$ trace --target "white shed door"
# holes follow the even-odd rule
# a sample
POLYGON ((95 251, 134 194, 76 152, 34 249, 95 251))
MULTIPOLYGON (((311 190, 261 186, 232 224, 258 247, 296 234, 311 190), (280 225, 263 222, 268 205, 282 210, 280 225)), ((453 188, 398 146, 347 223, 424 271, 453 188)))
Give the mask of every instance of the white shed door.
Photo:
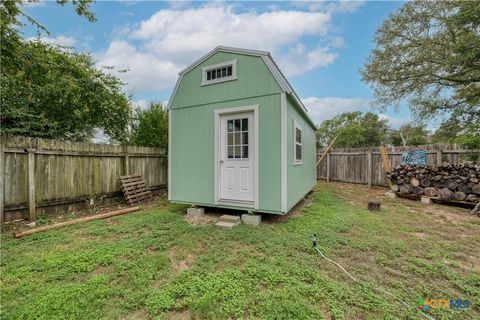
POLYGON ((220 192, 220 200, 247 202, 254 202, 254 157, 255 157, 253 144, 255 140, 253 136, 255 133, 253 129, 253 112, 230 115, 222 115, 220 119, 220 162, 219 166, 220 192))

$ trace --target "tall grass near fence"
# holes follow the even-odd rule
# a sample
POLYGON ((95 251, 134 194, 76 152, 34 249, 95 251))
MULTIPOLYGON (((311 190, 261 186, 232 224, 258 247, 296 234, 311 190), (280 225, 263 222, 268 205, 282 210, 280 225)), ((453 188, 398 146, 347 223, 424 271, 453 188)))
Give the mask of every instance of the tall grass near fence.
POLYGON ((167 183, 167 159, 165 150, 160 148, 120 145, 97 144, 12 136, 2 136, 0 146, 0 194, 3 200, 0 205, 3 209, 4 213, 2 217, 6 221, 30 217, 44 211, 49 212, 68 209, 76 204, 84 204, 87 199, 104 199, 118 195, 121 190, 118 181, 118 175, 135 174, 141 174, 147 181, 149 186, 153 188, 165 187, 167 183))

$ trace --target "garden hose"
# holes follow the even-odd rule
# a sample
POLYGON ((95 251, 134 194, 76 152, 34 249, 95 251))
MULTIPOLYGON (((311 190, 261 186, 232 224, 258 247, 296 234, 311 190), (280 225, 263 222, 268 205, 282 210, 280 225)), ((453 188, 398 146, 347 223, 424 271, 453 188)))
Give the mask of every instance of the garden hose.
MULTIPOLYGON (((313 241, 313 246, 315 250, 319 253, 319 255, 328 261, 336 265, 337 266, 355 282, 359 282, 359 280, 354 277, 342 266, 338 263, 324 255, 316 246, 316 242, 317 241, 313 241)), ((385 290, 381 289, 377 287, 373 287, 379 291, 392 297, 401 302, 405 307, 409 308, 410 306, 404 301, 397 298, 396 296, 389 292, 385 290)), ((430 320, 436 320, 436 319, 422 312, 421 314, 425 317, 430 320)), ((316 240, 316 235, 314 235, 315 240, 316 240)))

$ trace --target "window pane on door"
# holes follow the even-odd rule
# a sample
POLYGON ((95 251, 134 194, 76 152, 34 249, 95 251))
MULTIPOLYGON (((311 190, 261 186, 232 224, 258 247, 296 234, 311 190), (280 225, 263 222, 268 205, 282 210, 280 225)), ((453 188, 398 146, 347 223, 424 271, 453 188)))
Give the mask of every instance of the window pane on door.
POLYGON ((242 119, 242 131, 248 131, 248 119, 242 119))
POLYGON ((248 125, 249 119, 247 118, 237 119, 227 120, 227 130, 226 134, 227 157, 229 159, 249 159, 249 135, 248 131, 249 123, 248 125))
POLYGON ((243 132, 242 135, 242 144, 247 145, 248 145, 248 132, 243 132))
POLYGON ((236 145, 240 145, 242 143, 241 140, 241 133, 235 133, 234 136, 234 144, 236 145))
POLYGON ((235 131, 241 131, 240 123, 240 119, 236 119, 234 123, 235 125, 235 131))
POLYGON ((247 157, 248 159, 248 146, 243 146, 242 149, 242 158, 246 159, 247 157))
POLYGON ((235 154, 234 152, 234 154, 236 159, 242 158, 241 150, 241 146, 235 146, 234 149, 235 154))

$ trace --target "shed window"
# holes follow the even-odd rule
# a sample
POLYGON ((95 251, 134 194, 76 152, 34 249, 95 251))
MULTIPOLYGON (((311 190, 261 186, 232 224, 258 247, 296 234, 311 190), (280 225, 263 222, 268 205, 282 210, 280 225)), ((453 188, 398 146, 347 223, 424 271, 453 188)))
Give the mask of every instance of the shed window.
POLYGON ((234 60, 226 62, 220 64, 209 66, 202 68, 202 85, 206 85, 216 83, 233 80, 236 80, 236 64, 237 60, 234 60))
POLYGON ((294 133, 293 131, 294 137, 294 164, 302 164, 302 127, 295 120, 294 122, 294 133))
POLYGON ((227 159, 248 159, 249 157, 248 122, 248 118, 244 118, 242 119, 235 119, 227 121, 227 159))

